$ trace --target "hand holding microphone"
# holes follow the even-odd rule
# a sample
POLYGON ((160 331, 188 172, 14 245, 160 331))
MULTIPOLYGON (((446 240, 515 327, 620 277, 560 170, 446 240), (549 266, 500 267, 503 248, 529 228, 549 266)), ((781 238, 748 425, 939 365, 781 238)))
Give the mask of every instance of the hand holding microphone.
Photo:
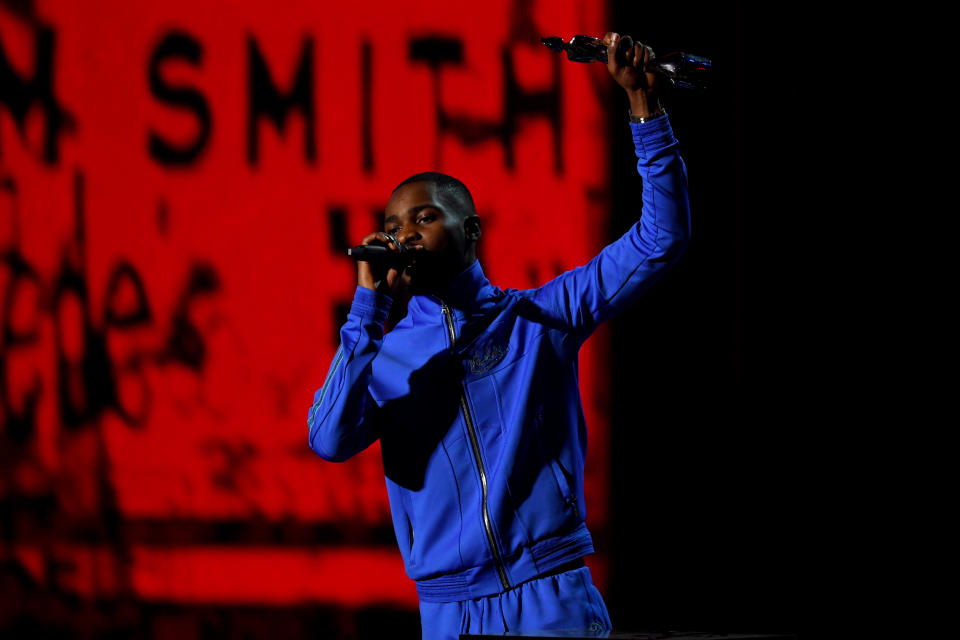
POLYGON ((409 264, 414 252, 409 249, 394 236, 383 232, 374 232, 365 237, 359 246, 347 250, 348 254, 357 261, 358 273, 358 285, 394 297, 398 291, 403 270, 409 264))
POLYGON ((386 246, 369 244, 362 244, 347 250, 347 254, 359 262, 371 262, 379 265, 381 264, 403 266, 409 262, 411 256, 405 245, 399 244, 391 234, 380 234, 387 237, 399 250, 394 250, 386 246))

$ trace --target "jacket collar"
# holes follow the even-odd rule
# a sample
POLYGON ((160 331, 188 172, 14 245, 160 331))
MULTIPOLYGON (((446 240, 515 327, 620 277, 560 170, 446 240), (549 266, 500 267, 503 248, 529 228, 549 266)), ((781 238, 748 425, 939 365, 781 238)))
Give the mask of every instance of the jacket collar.
POLYGON ((439 316, 442 303, 445 302, 451 309, 455 317, 466 319, 484 315, 494 308, 502 296, 502 292, 491 284, 484 274, 479 261, 475 261, 459 274, 442 296, 428 295, 413 295, 408 306, 408 311, 418 316, 439 316))

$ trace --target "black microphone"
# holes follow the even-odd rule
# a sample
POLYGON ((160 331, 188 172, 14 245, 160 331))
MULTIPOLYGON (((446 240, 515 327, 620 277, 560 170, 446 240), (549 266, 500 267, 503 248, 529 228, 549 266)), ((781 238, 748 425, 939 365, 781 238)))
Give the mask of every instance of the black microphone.
POLYGON ((380 265, 400 267, 408 264, 413 256, 406 246, 395 242, 400 251, 393 251, 384 246, 374 245, 363 245, 351 248, 347 250, 347 254, 355 259, 355 261, 364 261, 380 265))

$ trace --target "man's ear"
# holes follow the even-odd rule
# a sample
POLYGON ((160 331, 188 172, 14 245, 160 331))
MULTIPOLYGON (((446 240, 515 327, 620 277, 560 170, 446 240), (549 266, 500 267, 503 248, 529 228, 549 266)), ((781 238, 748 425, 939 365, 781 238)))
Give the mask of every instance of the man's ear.
POLYGON ((470 241, 475 242, 480 238, 482 231, 482 225, 479 216, 475 215, 471 215, 464 219, 464 228, 465 238, 470 241))

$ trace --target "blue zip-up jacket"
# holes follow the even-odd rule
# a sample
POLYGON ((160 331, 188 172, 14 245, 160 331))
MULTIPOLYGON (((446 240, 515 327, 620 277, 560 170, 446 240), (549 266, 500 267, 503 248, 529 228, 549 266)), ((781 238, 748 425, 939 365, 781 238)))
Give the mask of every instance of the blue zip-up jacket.
POLYGON ((383 330, 392 299, 359 286, 324 386, 316 392, 308 417, 310 447, 327 461, 344 461, 380 439, 394 529, 408 576, 415 580, 420 600, 441 603, 497 594, 594 550, 585 522, 583 475, 587 434, 578 386, 578 350, 597 325, 629 306, 678 259, 689 239, 690 225, 686 171, 666 115, 643 124, 631 124, 644 189, 641 221, 587 264, 563 274, 537 289, 503 291, 490 284, 476 261, 461 274, 442 298, 426 295, 411 297, 407 314, 386 337, 383 330))

